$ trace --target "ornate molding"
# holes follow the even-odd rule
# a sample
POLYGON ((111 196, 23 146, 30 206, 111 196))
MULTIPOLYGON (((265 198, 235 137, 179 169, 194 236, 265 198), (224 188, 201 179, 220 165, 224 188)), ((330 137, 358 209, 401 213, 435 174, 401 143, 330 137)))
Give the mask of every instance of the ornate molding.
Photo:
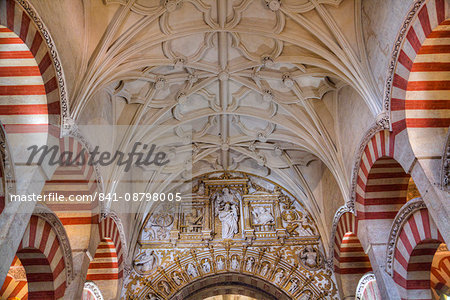
POLYGON ((391 227, 389 238, 387 246, 386 261, 386 271, 389 275, 393 276, 393 270, 394 254, 398 238, 402 228, 405 223, 416 211, 426 208, 426 206, 422 198, 415 198, 406 203, 399 211, 396 216, 391 227))
POLYGON ((99 288, 98 287, 95 283, 91 281, 86 281, 88 282, 85 282, 83 289, 86 290, 90 291, 95 297, 95 300, 102 300, 104 299, 99 288))
POLYGON ((23 9, 33 21, 36 27, 40 33, 47 45, 48 51, 52 60, 56 75, 59 89, 59 94, 61 109, 61 124, 62 130, 69 128, 69 125, 67 125, 67 120, 69 117, 69 105, 67 97, 65 78, 64 75, 58 52, 57 52, 55 44, 47 28, 44 24, 34 8, 27 0, 15 0, 23 9))
POLYGON ((336 235, 337 226, 341 217, 344 213, 350 212, 350 213, 354 214, 354 210, 350 207, 346 205, 342 205, 336 212, 333 219, 332 228, 329 245, 329 252, 328 256, 327 265, 329 268, 333 269, 334 251, 334 242, 336 235))
POLYGON ((363 276, 359 281, 357 287, 355 296, 355 300, 362 300, 363 298, 363 293, 366 286, 370 281, 376 281, 376 278, 374 274, 372 273, 368 273, 364 275, 363 276))
POLYGON ((450 126, 447 133, 447 137, 442 156, 441 175, 441 188, 445 191, 450 192, 450 126))
POLYGON ((275 247, 263 250, 251 246, 235 247, 227 241, 223 246, 207 248, 199 247, 194 251, 183 251, 179 249, 177 254, 168 254, 167 249, 159 249, 156 255, 162 257, 161 264, 154 267, 154 271, 148 275, 142 275, 133 270, 126 281, 124 297, 132 299, 144 299, 145 295, 151 294, 156 295, 162 299, 178 299, 179 292, 191 284, 215 276, 237 275, 242 276, 248 275, 273 285, 294 299, 298 299, 299 294, 306 289, 310 291, 314 298, 321 299, 321 295, 327 295, 326 299, 337 299, 337 287, 331 271, 323 265, 316 270, 309 270, 299 266, 298 262, 292 260, 299 257, 300 251, 304 248, 291 247, 287 249, 282 249, 275 247), (289 279, 298 279, 298 287, 291 287, 289 279), (170 288, 165 288, 162 282, 166 282, 170 288), (204 268, 206 263, 208 267, 204 268))
POLYGON ((64 260, 66 271, 66 286, 68 286, 74 278, 73 260, 72 256, 72 252, 68 236, 63 225, 59 219, 51 210, 40 204, 37 204, 32 214, 43 219, 51 225, 57 236, 61 246, 63 252, 64 260))
POLYGON ((412 21, 413 20, 423 4, 427 1, 425 0, 416 0, 412 7, 405 18, 398 34, 395 42, 394 47, 391 53, 391 60, 389 64, 387 77, 386 78, 384 102, 384 110, 389 111, 389 119, 390 117, 390 102, 392 90, 393 77, 395 72, 399 54, 407 33, 412 21))
POLYGON ((351 208, 352 212, 355 213, 355 209, 356 189, 358 174, 363 153, 365 148, 374 135, 378 132, 386 129, 386 124, 388 124, 388 121, 386 121, 386 114, 382 114, 381 120, 377 120, 365 133, 360 142, 355 156, 354 161, 352 172, 352 176, 350 196, 350 200, 345 204, 351 208))
MULTIPOLYGON (((123 228, 123 224, 117 213, 113 211, 109 211, 109 212, 106 216, 106 217, 110 217, 115 223, 119 232, 119 234, 121 241, 123 256, 125 260, 128 256, 128 250, 125 233, 123 228)), ((125 261, 122 265, 123 270, 131 269, 131 267, 127 265, 125 261)))

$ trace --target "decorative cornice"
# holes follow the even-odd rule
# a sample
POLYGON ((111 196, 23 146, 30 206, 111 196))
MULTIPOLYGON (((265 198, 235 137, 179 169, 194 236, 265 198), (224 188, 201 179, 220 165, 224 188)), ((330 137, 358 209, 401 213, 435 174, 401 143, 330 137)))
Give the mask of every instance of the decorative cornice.
POLYGON ((405 18, 398 34, 395 42, 394 47, 391 53, 391 60, 389 64, 387 77, 386 78, 384 102, 384 110, 390 112, 390 102, 392 90, 393 77, 395 72, 399 54, 404 41, 412 20, 413 20, 423 4, 427 1, 425 0, 416 0, 412 7, 405 18))
POLYGON ((393 276, 393 270, 394 254, 399 235, 405 223, 416 211, 426 208, 426 206, 422 199, 423 198, 416 198, 407 202, 399 211, 392 224, 391 228, 388 242, 387 246, 386 261, 386 271, 389 275, 393 276))
POLYGON ((69 105, 67 97, 66 86, 65 79, 60 60, 59 55, 56 49, 55 44, 47 28, 44 24, 34 8, 27 0, 15 0, 23 9, 33 21, 44 40, 45 41, 54 67, 59 89, 59 94, 61 109, 61 125, 62 131, 68 128, 66 122, 69 115, 69 105))
POLYGON ((52 226, 52 228, 55 232, 59 241, 63 253, 66 272, 66 286, 69 286, 74 277, 73 262, 72 256, 72 252, 68 236, 63 225, 57 216, 49 209, 41 204, 37 204, 32 214, 43 219, 52 226))
POLYGON ((444 146, 442 157, 441 174, 441 183, 440 185, 442 190, 449 192, 450 192, 450 126, 447 133, 447 135, 446 142, 444 146))
POLYGON ((86 281, 83 288, 84 290, 88 290, 95 296, 95 300, 102 300, 104 299, 99 288, 98 287, 95 283, 91 281, 86 281))
POLYGON ((363 298, 363 293, 366 286, 370 281, 376 281, 376 278, 374 274, 372 273, 366 273, 359 281, 357 287, 355 296, 355 300, 362 300, 363 298))
POLYGON ((350 194, 350 198, 346 205, 350 207, 353 213, 355 212, 356 186, 357 182, 358 174, 363 153, 365 148, 374 135, 378 132, 382 130, 386 129, 386 125, 389 122, 382 121, 386 120, 384 114, 380 118, 381 120, 377 120, 365 133, 360 142, 355 156, 354 161, 352 172, 351 189, 350 194))
POLYGON ((348 212, 354 214, 354 210, 350 207, 346 205, 342 205, 336 212, 333 219, 332 228, 329 245, 329 252, 328 256, 327 265, 329 268, 333 269, 334 253, 334 242, 336 235, 337 226, 342 215, 348 212))

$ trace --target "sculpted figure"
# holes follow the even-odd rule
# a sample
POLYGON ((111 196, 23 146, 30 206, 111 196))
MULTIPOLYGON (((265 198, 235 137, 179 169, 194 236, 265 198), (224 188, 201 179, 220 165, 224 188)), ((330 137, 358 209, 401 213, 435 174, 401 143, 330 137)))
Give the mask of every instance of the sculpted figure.
POLYGON ((291 280, 291 284, 289 289, 288 292, 291 293, 295 293, 298 288, 298 286, 299 280, 295 278, 291 280))
POLYGON ((147 251, 144 250, 143 252, 138 255, 135 259, 135 263, 136 269, 137 269, 142 272, 148 272, 155 268, 156 267, 158 263, 158 259, 154 251, 152 251, 148 254, 147 255, 147 251))
POLYGON ((253 219, 253 223, 259 225, 266 225, 274 222, 274 218, 268 207, 259 206, 255 206, 252 211, 253 219))
POLYGON ((219 218, 222 224, 222 239, 232 239, 237 232, 238 234, 238 202, 235 198, 233 194, 230 193, 228 188, 224 188, 221 194, 216 194, 215 207, 215 213, 219 218))
POLYGON ((261 276, 265 277, 269 269, 269 264, 268 263, 264 264, 264 265, 260 273, 261 275, 261 276))
POLYGON ((275 284, 280 284, 284 277, 284 271, 285 270, 281 269, 275 274, 274 281, 275 284))
POLYGON ((246 271, 248 272, 252 272, 254 261, 255 263, 255 259, 252 257, 251 257, 247 260, 246 267, 246 271))
POLYGON ((205 259, 202 265, 203 269, 203 270, 205 273, 209 273, 211 270, 211 264, 210 266, 209 260, 205 259))
POLYGON ((239 269, 239 261, 238 261, 236 256, 233 256, 231 263, 231 268, 235 270, 239 269))
POLYGON ((203 182, 201 184, 200 182, 198 189, 197 194, 201 196, 203 196, 205 192, 205 186, 203 182))
POLYGON ((141 240, 162 240, 170 238, 170 231, 173 227, 174 218, 171 214, 165 213, 155 213, 150 216, 146 225, 143 231, 142 230, 141 240))
POLYGON ((148 300, 159 300, 159 298, 154 294, 148 294, 145 299, 148 300))
POLYGON ((183 281, 183 280, 179 274, 175 272, 176 273, 174 273, 172 278, 177 285, 181 285, 183 281))
POLYGON ((163 289, 166 294, 169 294, 171 290, 171 288, 167 281, 161 281, 161 285, 163 286, 163 289))
POLYGON ((190 213, 185 215, 185 218, 188 232, 193 232, 197 231, 195 229, 202 226, 203 215, 199 215, 198 211, 197 209, 193 209, 190 213))
POLYGON ((222 257, 221 256, 217 262, 217 269, 219 270, 223 270, 224 268, 224 261, 222 257))
POLYGON ((191 263, 189 263, 187 267, 187 271, 188 275, 192 277, 196 277, 198 276, 198 272, 194 265, 191 263))
POLYGON ((309 267, 313 268, 317 267, 318 264, 317 259, 317 254, 316 252, 311 245, 308 245, 303 252, 302 252, 300 257, 304 264, 309 267))

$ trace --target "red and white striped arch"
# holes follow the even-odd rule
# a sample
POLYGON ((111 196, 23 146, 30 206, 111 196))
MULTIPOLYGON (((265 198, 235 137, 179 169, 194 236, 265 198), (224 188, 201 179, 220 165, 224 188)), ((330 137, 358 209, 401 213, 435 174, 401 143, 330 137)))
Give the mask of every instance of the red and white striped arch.
POLYGON ((116 220, 110 216, 103 219, 99 225, 100 236, 102 240, 110 239, 114 245, 117 254, 118 272, 118 277, 120 280, 123 276, 123 253, 124 247, 122 239, 121 231, 120 227, 121 225, 116 223, 116 220))
POLYGON ((372 270, 368 256, 365 253, 356 234, 357 232, 357 224, 355 216, 350 212, 345 212, 340 218, 336 230, 334 245, 334 260, 335 272, 343 275, 346 274, 364 274, 372 270))
POLYGON ((366 273, 372 270, 369 258, 365 253, 361 244, 357 236, 357 223, 354 214, 347 210, 346 212, 342 213, 336 226, 334 237, 334 249, 333 253, 335 274, 339 284, 341 292, 341 296, 344 298, 353 295, 357 286, 358 280, 366 273))
POLYGON ((26 271, 28 286, 28 299, 63 299, 64 293, 66 288, 67 274, 64 252, 60 238, 58 234, 51 224, 44 219, 35 215, 32 215, 19 246, 16 255, 20 260, 26 271))
POLYGON ((419 129, 426 134, 434 132, 434 128, 447 128, 450 124, 450 118, 448 118, 448 109, 450 105, 450 99, 447 91, 449 86, 448 77, 450 59, 449 52, 450 43, 448 39, 450 35, 448 15, 448 3, 444 0, 429 0, 420 9, 408 30, 398 56, 398 60, 393 78, 391 100, 392 125, 394 132, 398 133, 406 129, 419 129))
POLYGON ((53 64, 53 57, 49 50, 46 40, 42 37, 41 32, 30 17, 15 0, 0 0, 0 7, 0 56, 0 119, 4 123, 8 133, 32 133, 48 131, 48 123, 59 126, 61 113, 60 104, 59 77, 53 64))
POLYGON ((427 208, 422 208, 411 214, 403 223, 396 237, 395 248, 393 255, 393 267, 392 276, 398 287, 400 295, 402 299, 431 299, 430 278, 431 267, 434 255, 438 247, 444 241, 435 223, 429 214, 427 208))
POLYGON ((95 283, 91 281, 86 281, 88 282, 85 282, 83 290, 82 300, 102 300, 104 299, 99 288, 98 287, 95 283))
POLYGON ((14 299, 15 297, 22 300, 28 300, 28 283, 26 277, 24 277, 24 271, 23 266, 21 262, 17 256, 15 256, 11 265, 10 270, 7 275, 2 287, 0 290, 0 299, 14 299))
MULTIPOLYGON (((80 157, 77 161, 79 165, 75 163, 68 165, 58 166, 54 172, 50 180, 46 181, 41 194, 51 194, 64 196, 67 200, 71 197, 76 197, 87 196, 83 199, 88 199, 88 196, 95 196, 95 192, 99 190, 99 184, 97 172, 93 166, 88 163, 88 155, 89 151, 82 142, 72 137, 66 137, 57 139, 60 155, 70 153, 72 162, 75 158, 80 157)), ((62 203, 54 202, 46 203, 49 208, 59 217, 63 225, 67 227, 66 231, 82 229, 80 226, 94 224, 98 224, 99 209, 98 200, 93 201, 66 201, 62 203)), ((86 244, 81 248, 87 248, 86 244)), ((67 154, 63 156, 67 159, 67 154)), ((89 229, 86 234, 90 233, 89 229)))
POLYGON ((445 143, 450 121, 450 3, 446 0, 427 0, 418 8, 405 32, 404 36, 398 42, 402 43, 398 51, 398 58, 395 64, 391 90, 389 106, 391 115, 391 124, 394 134, 398 136, 398 144, 408 145, 416 158, 426 158, 421 160, 420 165, 426 172, 430 182, 434 182, 434 177, 439 178, 439 168, 435 167, 435 159, 441 156, 445 143))
POLYGON ((410 175, 406 174, 401 165, 393 158, 395 154, 395 135, 387 130, 383 130, 376 133, 366 145, 362 154, 359 169, 357 174, 356 199, 355 207, 358 222, 364 222, 364 227, 369 230, 389 232, 390 226, 398 211, 406 202, 407 198, 407 191, 410 178, 410 175))
POLYGON ((355 300, 381 300, 381 296, 378 287, 375 276, 372 272, 370 272, 361 277, 361 278, 358 283, 358 284, 355 295, 355 300))
POLYGON ((99 232, 100 240, 93 260, 90 262, 86 279, 94 282, 99 288, 106 299, 115 298, 117 295, 118 288, 123 277, 123 258, 126 251, 124 244, 121 224, 117 223, 118 218, 114 213, 114 217, 110 215, 103 219, 99 225, 99 232))

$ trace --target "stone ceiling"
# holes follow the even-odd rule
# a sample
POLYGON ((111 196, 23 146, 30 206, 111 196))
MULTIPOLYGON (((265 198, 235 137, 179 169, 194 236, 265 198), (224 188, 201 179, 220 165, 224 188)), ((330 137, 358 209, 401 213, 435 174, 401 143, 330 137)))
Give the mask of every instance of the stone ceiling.
MULTIPOLYGON (((80 67, 82 75, 75 81, 70 116, 80 124, 93 116, 88 112, 108 98, 114 105, 114 117, 109 122, 113 124, 131 125, 120 146, 125 149, 135 140, 152 141, 152 135, 142 125, 160 126, 168 129, 168 135, 183 141, 192 146, 192 155, 179 156, 179 167, 165 172, 146 170, 145 178, 163 177, 165 186, 147 185, 146 190, 167 188, 171 180, 188 169, 192 176, 219 170, 237 170, 264 176, 277 182, 305 201, 305 205, 316 219, 320 219, 318 205, 301 169, 314 161, 322 162, 334 177, 343 195, 349 195, 348 176, 344 171, 344 164, 332 132, 336 122, 332 115, 326 115, 317 108, 325 96, 337 97, 335 91, 347 85, 356 90, 374 116, 381 112, 381 102, 368 67, 361 31, 359 1, 325 0, 165 0, 104 0, 102 17, 110 19, 97 45, 92 51, 88 64, 80 67)), ((109 182, 117 184, 123 174, 118 168, 111 173, 109 182)), ((326 236, 326 230, 319 220, 319 227, 326 236)), ((112 183, 106 190, 115 189, 112 183)))

